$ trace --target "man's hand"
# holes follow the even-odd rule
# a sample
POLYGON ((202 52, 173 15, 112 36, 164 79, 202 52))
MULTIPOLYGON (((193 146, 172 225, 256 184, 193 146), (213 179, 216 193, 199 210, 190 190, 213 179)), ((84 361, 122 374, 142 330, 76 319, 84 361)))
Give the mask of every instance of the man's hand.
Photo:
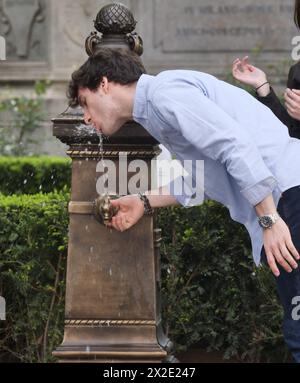
POLYGON ((286 271, 290 273, 299 266, 295 260, 300 260, 299 254, 294 245, 291 238, 290 232, 288 227, 282 218, 278 218, 280 219, 269 229, 265 229, 263 235, 264 243, 264 247, 267 258, 268 263, 274 275, 278 277, 280 274, 279 270, 276 264, 276 262, 282 266, 286 271))
MULTIPOLYGON (((271 228, 264 229, 263 236, 264 248, 267 258, 268 263, 274 275, 278 277, 280 273, 276 263, 280 264, 287 272, 293 272, 291 271, 299 266, 295 260, 300 260, 299 254, 292 241, 289 229, 283 219, 280 216, 279 219, 273 224, 271 228)), ((254 207, 259 218, 260 217, 268 214, 272 214, 276 213, 276 208, 272 194, 271 194, 254 207)))
MULTIPOLYGON (((248 56, 245 56, 242 60, 238 58, 233 62, 232 71, 234 78, 243 83, 251 86, 256 89, 267 81, 267 77, 265 73, 260 69, 250 64, 248 56)), ((268 83, 261 88, 258 92, 261 96, 266 96, 270 91, 270 87, 268 83)))
POLYGON ((113 217, 111 222, 107 226, 115 228, 117 230, 122 232, 129 229, 134 225, 141 219, 144 214, 144 207, 143 203, 138 196, 132 195, 127 195, 129 196, 122 197, 118 199, 110 201, 113 206, 119 209, 117 214, 113 217))
POLYGON ((300 90, 290 89, 286 89, 284 96, 286 109, 291 117, 295 119, 300 120, 300 90))
MULTIPOLYGON (((112 227, 119 231, 127 230, 137 223, 141 219, 144 214, 144 204, 138 196, 134 195, 130 195, 123 197, 116 200, 111 200, 111 204, 119 209, 117 214, 107 226, 112 227)), ((151 208, 155 208, 174 206, 179 205, 175 197, 171 195, 167 186, 163 186, 159 188, 160 189, 145 192, 149 200, 151 208)))

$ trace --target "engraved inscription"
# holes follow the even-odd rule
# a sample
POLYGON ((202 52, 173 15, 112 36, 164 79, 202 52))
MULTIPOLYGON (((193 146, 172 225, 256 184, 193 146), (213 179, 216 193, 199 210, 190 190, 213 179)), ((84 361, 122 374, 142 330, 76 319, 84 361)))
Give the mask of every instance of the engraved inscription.
POLYGON ((164 52, 203 51, 239 51, 250 50, 260 45, 266 51, 290 51, 292 38, 298 32, 293 23, 293 4, 288 0, 245 1, 241 2, 230 0, 219 2, 213 2, 206 0, 200 2, 189 0, 183 2, 179 0, 166 0, 162 2, 155 0, 155 20, 154 24, 155 46, 162 46, 164 52))

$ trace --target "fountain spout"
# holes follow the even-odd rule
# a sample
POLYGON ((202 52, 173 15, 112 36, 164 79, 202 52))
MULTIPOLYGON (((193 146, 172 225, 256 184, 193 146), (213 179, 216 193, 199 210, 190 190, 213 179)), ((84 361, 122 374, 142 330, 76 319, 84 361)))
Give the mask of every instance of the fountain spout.
POLYGON ((96 219, 100 222, 107 226, 107 224, 111 222, 112 218, 117 214, 118 210, 118 209, 111 205, 111 199, 116 198, 118 197, 114 196, 111 196, 107 194, 103 194, 96 199, 94 203, 94 214, 96 219))

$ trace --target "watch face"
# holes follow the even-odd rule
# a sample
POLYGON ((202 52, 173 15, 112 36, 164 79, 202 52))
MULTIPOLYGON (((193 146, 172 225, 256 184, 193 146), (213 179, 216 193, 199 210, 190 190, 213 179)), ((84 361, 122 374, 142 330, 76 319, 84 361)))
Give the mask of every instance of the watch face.
POLYGON ((266 216, 259 218, 259 221, 262 227, 267 228, 271 227, 273 223, 272 218, 267 216, 266 216))

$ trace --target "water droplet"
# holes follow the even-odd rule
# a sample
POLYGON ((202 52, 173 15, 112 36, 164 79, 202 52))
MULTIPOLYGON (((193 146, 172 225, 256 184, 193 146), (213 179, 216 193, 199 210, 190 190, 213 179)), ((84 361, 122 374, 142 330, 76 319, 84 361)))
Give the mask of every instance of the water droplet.
POLYGON ((110 267, 109 273, 111 277, 112 275, 112 269, 110 267))
POLYGON ((90 253, 93 253, 94 249, 94 247, 90 247, 90 253))

